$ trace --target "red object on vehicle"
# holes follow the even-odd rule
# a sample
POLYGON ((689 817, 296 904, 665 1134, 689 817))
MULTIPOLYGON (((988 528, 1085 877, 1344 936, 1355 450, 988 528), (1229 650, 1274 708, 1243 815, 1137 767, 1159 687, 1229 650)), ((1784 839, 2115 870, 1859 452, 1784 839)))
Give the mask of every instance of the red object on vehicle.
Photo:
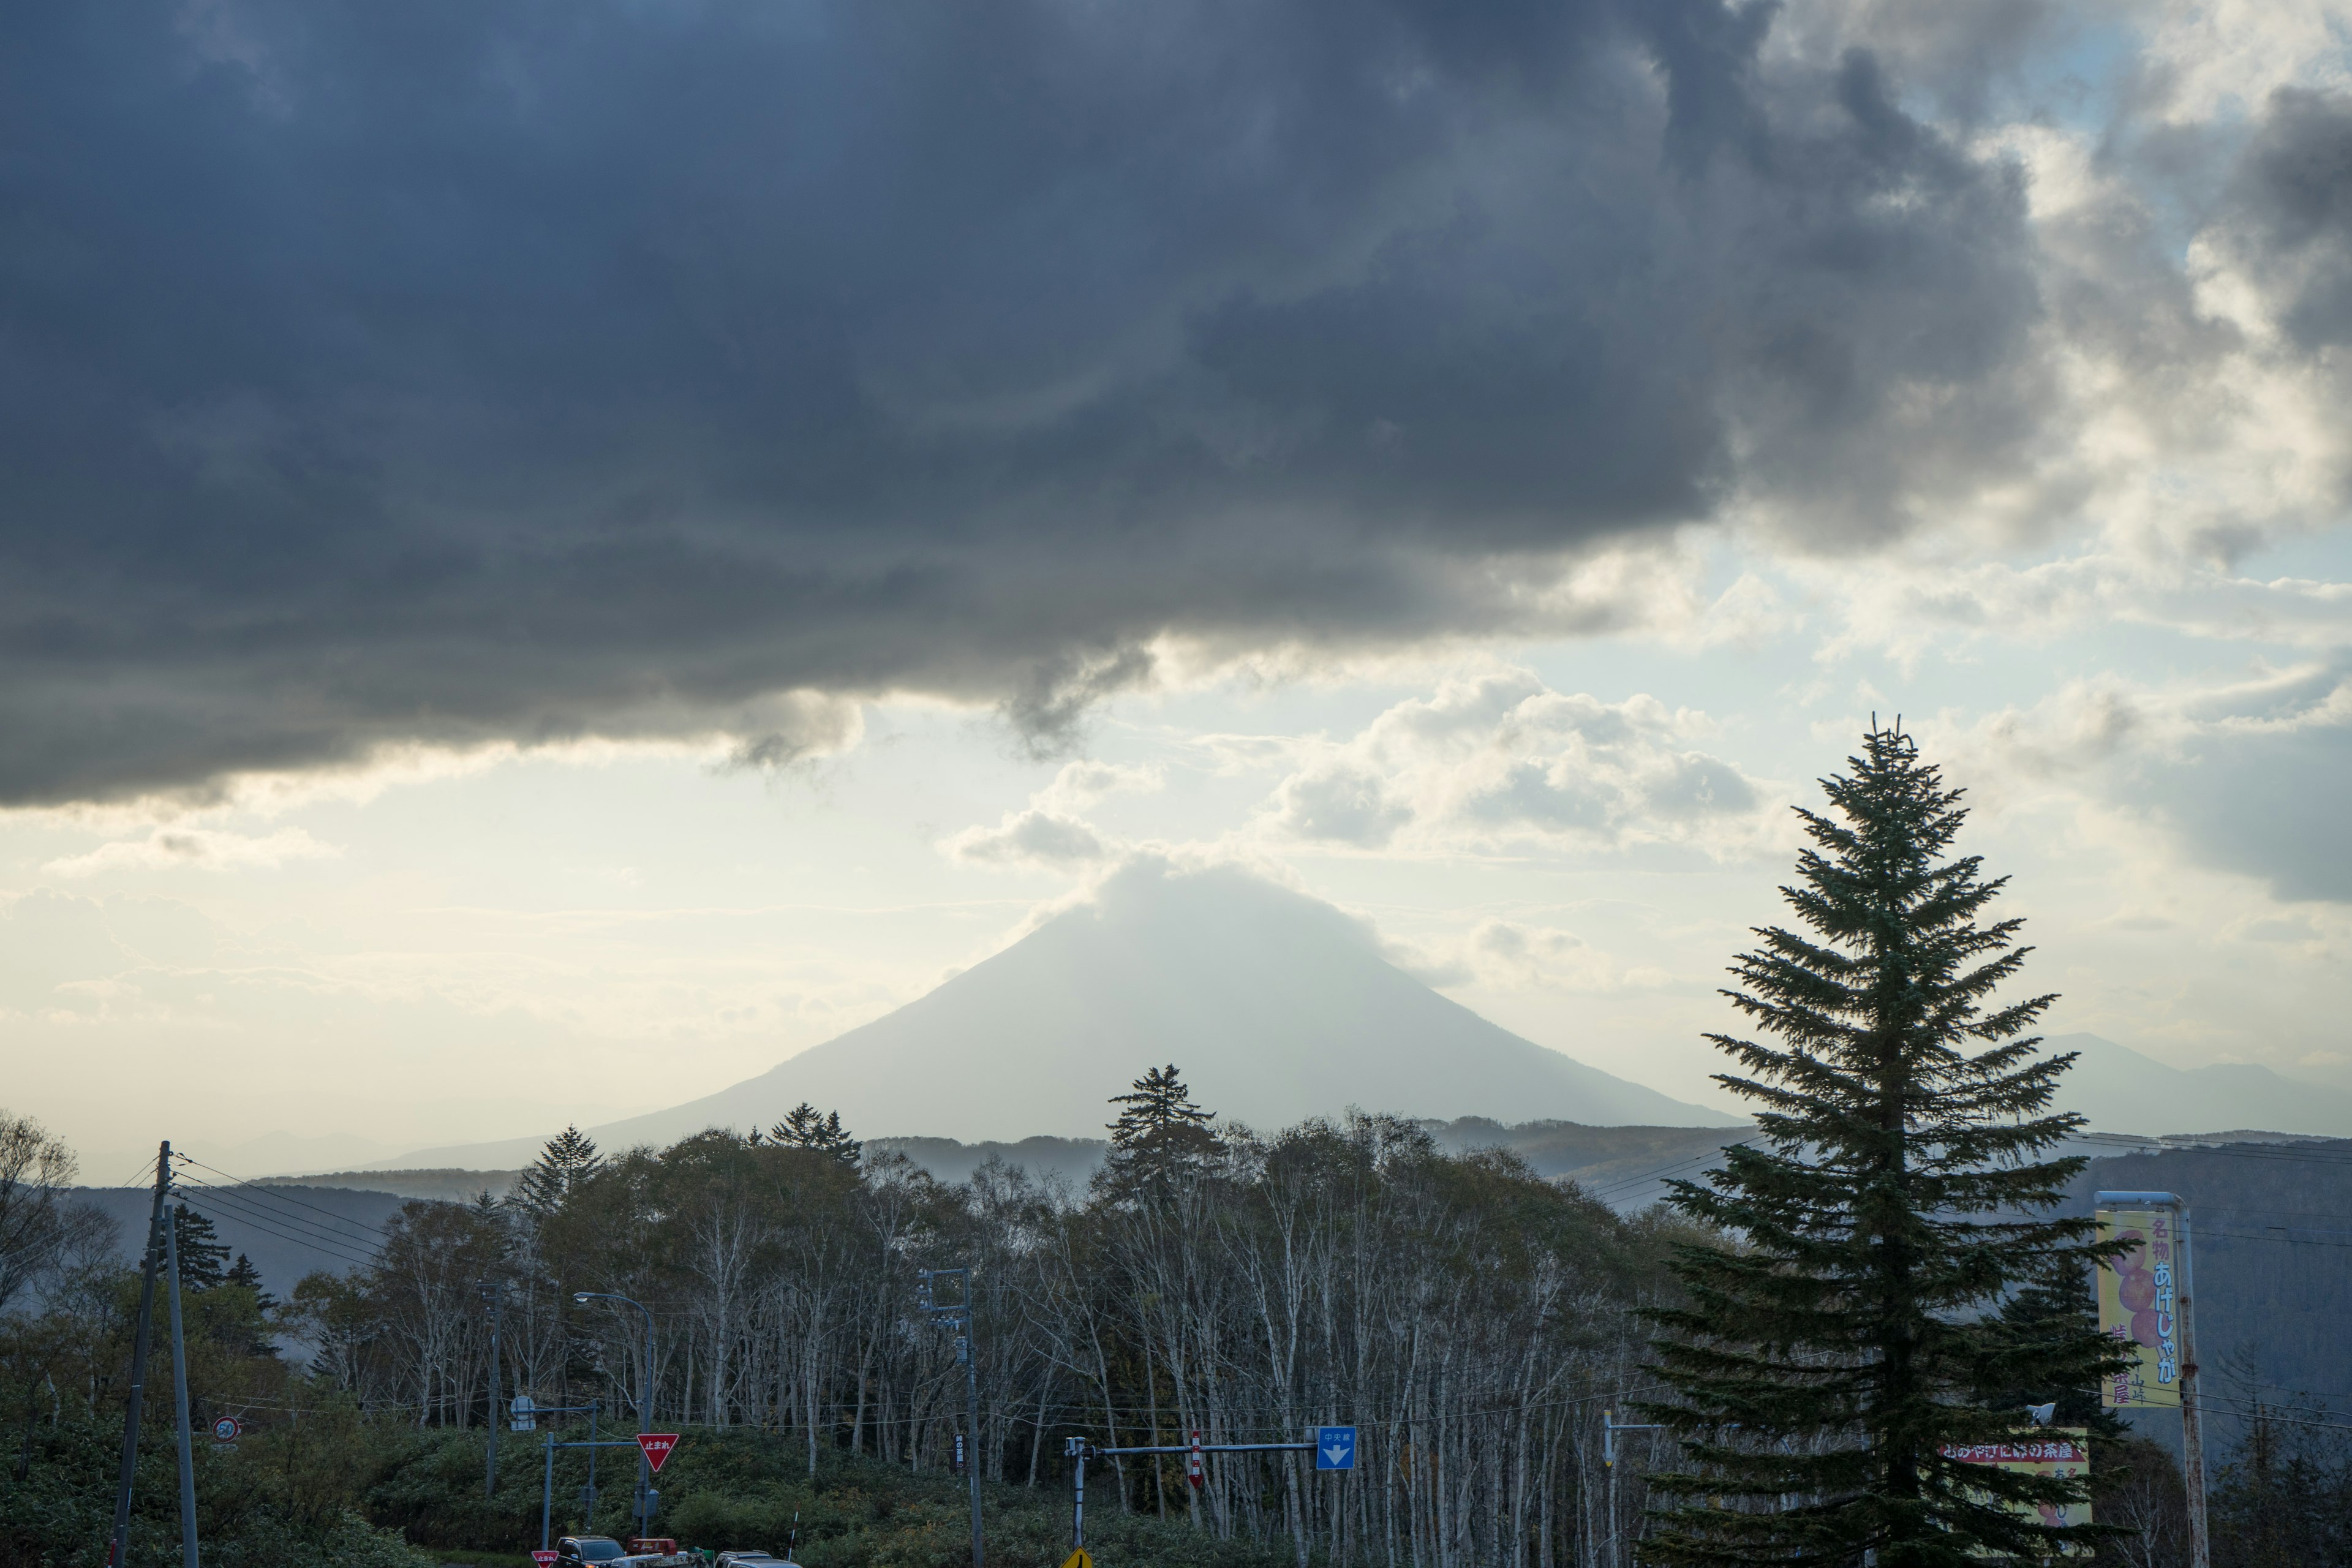
POLYGON ((539 1568, 550 1568, 557 1561, 558 1553, 552 1550, 535 1550, 530 1553, 539 1568))
POLYGON ((1192 1450, 1187 1458, 1187 1479, 1194 1489, 1202 1489, 1205 1484, 1204 1461, 1200 1434, 1196 1428, 1192 1434, 1192 1450))
POLYGON ((636 1555, 677 1556, 677 1543, 674 1538, 632 1538, 629 1544, 631 1553, 636 1555))
POLYGON ((642 1433, 635 1438, 653 1472, 658 1473, 678 1440, 677 1434, 642 1433))

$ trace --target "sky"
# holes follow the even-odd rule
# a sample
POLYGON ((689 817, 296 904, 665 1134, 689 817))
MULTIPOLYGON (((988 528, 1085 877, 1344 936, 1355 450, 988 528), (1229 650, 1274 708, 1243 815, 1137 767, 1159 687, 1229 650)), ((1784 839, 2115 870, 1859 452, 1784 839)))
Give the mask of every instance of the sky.
POLYGON ((185 4, 11 6, 0 30, 0 1095, 76 1143, 94 1181, 168 1137, 222 1157, 274 1134, 314 1138, 300 1164, 585 1124, 707 1094, 919 995, 1138 856, 1242 864, 1346 908, 1409 970, 1526 1037, 1683 1099, 1709 1100, 1724 965, 1775 909, 1806 805, 1874 720, 1900 719, 1975 807, 1964 847, 2009 878, 2058 1031, 2095 1031, 2179 1067, 2234 1060, 2352 1088, 2352 6, 2315 4, 1636 0, 1517 5, 627 4, 185 4))

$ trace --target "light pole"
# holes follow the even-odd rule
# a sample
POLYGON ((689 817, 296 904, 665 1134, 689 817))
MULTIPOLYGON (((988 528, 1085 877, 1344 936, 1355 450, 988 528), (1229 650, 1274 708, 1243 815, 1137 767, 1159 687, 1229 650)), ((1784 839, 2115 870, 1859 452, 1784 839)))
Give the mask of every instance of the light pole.
MULTIPOLYGON (((574 1300, 582 1305, 593 1300, 604 1300, 621 1302, 635 1308, 645 1316, 646 1335, 642 1396, 639 1401, 640 1435, 649 1433, 654 1374, 654 1322, 650 1310, 635 1300, 614 1293, 598 1292, 575 1292, 574 1300)), ((637 1510, 640 1539, 650 1535, 650 1520, 646 1511, 646 1496, 650 1484, 650 1462, 641 1447, 640 1475, 637 1490, 637 1510)))

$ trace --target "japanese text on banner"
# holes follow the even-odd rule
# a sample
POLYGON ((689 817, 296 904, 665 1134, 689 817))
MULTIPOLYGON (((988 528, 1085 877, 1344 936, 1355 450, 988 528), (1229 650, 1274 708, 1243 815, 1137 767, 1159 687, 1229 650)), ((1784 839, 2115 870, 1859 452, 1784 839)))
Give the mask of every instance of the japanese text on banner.
POLYGON ((2133 1247, 2097 1271, 2097 1302, 2100 1331, 2134 1346, 2137 1357, 2130 1366, 2109 1374, 2102 1383, 2102 1405, 2107 1408, 2179 1406, 2181 1362, 2178 1309, 2179 1256, 2176 1215, 2168 1211, 2100 1210, 2097 1215, 2101 1239, 2128 1241, 2133 1247))

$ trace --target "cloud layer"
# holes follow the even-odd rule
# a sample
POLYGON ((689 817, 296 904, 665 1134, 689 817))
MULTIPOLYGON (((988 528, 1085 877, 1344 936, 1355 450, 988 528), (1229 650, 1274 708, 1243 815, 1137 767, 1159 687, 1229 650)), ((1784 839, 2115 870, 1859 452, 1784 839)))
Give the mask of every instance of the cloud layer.
MULTIPOLYGON (((1591 627, 1631 612, 1570 591, 1577 561, 1720 515, 1764 516, 1811 549, 1865 547, 2047 469, 2078 417, 2064 367, 2094 329, 2134 342, 2184 275, 2152 245, 2110 276, 2098 322, 2054 291, 2026 161, 1984 129, 1983 104, 2047 19, 1895 35, 1874 10, 1653 0, 1461 6, 1207 4, 1139 11, 1043 0, 1003 6, 320 5, 211 0, 182 6, 13 7, 0 27, 0 801, 89 800, 363 756, 378 746, 730 731, 761 763, 826 742, 761 716, 775 692, 917 689, 991 703, 1045 739, 1183 642, 1227 650, 1591 627)), ((2284 355, 2330 353, 2346 312, 2341 102, 2313 89, 2269 104, 2217 210, 2232 275, 2277 306, 2284 355)))
POLYGON ((1276 787, 1266 807, 1265 825, 1280 842, 1361 849, 1495 850, 1534 845, 1606 852, 1654 844, 1691 846, 1715 855, 1740 855, 1767 840, 1777 821, 1769 787, 1693 743, 1711 728, 1704 714, 1669 710, 1652 697, 1635 696, 1619 703, 1552 690, 1528 671, 1504 669, 1444 682, 1433 697, 1399 702, 1346 742, 1300 742, 1301 765, 1276 787))

